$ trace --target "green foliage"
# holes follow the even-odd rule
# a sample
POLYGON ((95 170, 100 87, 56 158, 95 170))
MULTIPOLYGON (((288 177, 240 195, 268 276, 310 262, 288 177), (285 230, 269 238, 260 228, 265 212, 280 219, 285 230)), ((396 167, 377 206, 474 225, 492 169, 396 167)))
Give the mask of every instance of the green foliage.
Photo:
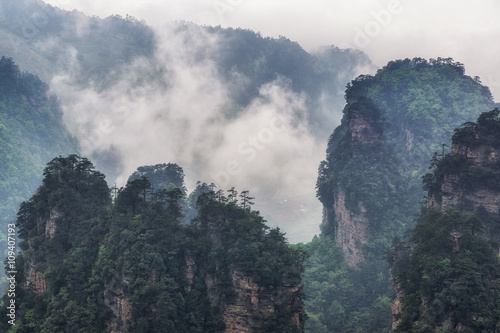
POLYGON ((493 109, 492 97, 489 89, 470 77, 465 75, 463 65, 455 62, 449 58, 442 58, 427 60, 419 58, 390 61, 385 67, 379 70, 375 76, 360 76, 349 84, 346 91, 346 101, 353 101, 363 96, 371 98, 383 111, 389 123, 387 128, 386 137, 388 143, 394 150, 395 156, 402 169, 409 175, 415 174, 411 181, 419 183, 419 178, 425 171, 429 158, 440 143, 448 143, 454 129, 464 122, 471 121, 482 112, 493 109))
MULTIPOLYGON (((63 331, 72 326, 78 327, 87 332, 100 332, 105 325, 98 322, 89 323, 87 318, 98 317, 103 320, 108 314, 104 309, 97 310, 98 304, 88 304, 87 282, 91 275, 91 269, 97 257, 99 246, 104 234, 106 214, 111 201, 104 175, 94 169, 90 161, 74 154, 65 158, 61 157, 55 158, 45 167, 43 183, 32 198, 22 204, 18 214, 17 225, 22 241, 19 245, 25 252, 16 259, 18 270, 17 304, 21 313, 26 311, 26 316, 21 316, 19 326, 16 321, 16 331, 31 328, 41 332, 50 332, 63 331), (25 283, 26 273, 19 269, 24 262, 24 268, 35 270, 46 280, 46 292, 42 295, 29 290, 20 290, 20 285, 25 283)), ((4 301, 8 300, 4 294, 4 301)))
POLYGON ((129 182, 133 180, 138 179, 145 177, 151 182, 151 186, 155 189, 161 189, 170 190, 174 188, 178 188, 182 190, 183 193, 186 193, 186 189, 184 183, 184 173, 182 168, 176 164, 171 163, 165 164, 159 164, 152 166, 141 166, 130 176, 128 180, 129 182))
POLYGON ((436 329, 446 321, 449 330, 455 330, 459 327, 472 332, 493 332, 499 329, 498 324, 500 317, 500 269, 497 253, 492 247, 490 242, 482 236, 482 223, 477 217, 465 215, 453 210, 442 212, 433 210, 423 213, 411 235, 410 241, 414 249, 411 253, 402 254, 393 265, 393 271, 400 282, 400 287, 405 296, 397 332, 422 332, 436 329))
MULTIPOLYGON (((17 321, 14 331, 57 332, 69 331, 88 332, 103 332, 116 317, 118 303, 130 310, 126 322, 116 323, 118 331, 141 332, 221 332, 224 328, 222 309, 236 300, 233 276, 240 274, 256 283, 264 294, 272 295, 272 313, 255 309, 249 304, 254 319, 261 325, 263 332, 302 332, 304 328, 292 322, 293 314, 302 312, 302 291, 300 286, 305 252, 288 244, 283 233, 278 229, 269 229, 260 215, 250 209, 250 197, 247 190, 240 197, 234 188, 228 191, 227 198, 222 192, 217 194, 199 183, 198 215, 191 225, 183 225, 181 204, 185 197, 179 188, 152 190, 150 181, 145 176, 131 180, 119 192, 113 206, 104 177, 87 159, 73 155, 53 159, 45 168, 43 184, 31 199, 23 203, 18 215, 18 224, 24 252, 17 259, 17 264, 24 268, 36 269, 43 277, 48 289, 35 291, 19 287, 17 321), (50 222, 56 226, 52 235, 46 231, 50 222), (288 286, 299 286, 295 292, 286 293, 288 286)), ((21 269, 18 273, 18 286, 25 285, 28 275, 21 269)), ((162 182, 169 180, 169 174, 155 180, 162 182)), ((2 306, 1 315, 5 315, 6 308, 2 306)), ((7 330, 5 320, 0 327, 7 330)))
POLYGON ((330 237, 324 236, 315 239, 303 248, 311 255, 306 264, 306 269, 303 280, 306 295, 305 306, 309 318, 306 327, 306 332, 316 333, 321 332, 386 332, 390 330, 392 321, 390 308, 391 300, 390 284, 388 282, 388 270, 387 265, 377 259, 364 265, 357 269, 350 268, 343 258, 342 254, 330 237))
POLYGON ((91 79, 102 88, 113 84, 124 70, 121 65, 130 63, 138 57, 152 56, 156 44, 153 32, 150 27, 129 16, 123 18, 118 15, 113 15, 103 19, 96 17, 87 17, 83 13, 75 11, 69 12, 56 8, 37 0, 4 0, 0 9, 3 15, 0 24, 0 30, 7 34, 11 40, 16 40, 14 48, 6 48, 2 51, 12 54, 20 51, 15 48, 21 45, 27 48, 26 52, 31 54, 29 59, 24 59, 26 55, 16 54, 25 65, 34 67, 28 69, 40 75, 45 74, 44 79, 49 80, 51 76, 62 69, 71 70, 79 83, 89 84, 91 79), (77 51, 78 69, 70 68, 68 46, 77 51), (39 48, 38 43, 46 45, 39 48), (42 66, 34 66, 37 62, 42 66), (57 43, 52 42, 57 39, 57 43))

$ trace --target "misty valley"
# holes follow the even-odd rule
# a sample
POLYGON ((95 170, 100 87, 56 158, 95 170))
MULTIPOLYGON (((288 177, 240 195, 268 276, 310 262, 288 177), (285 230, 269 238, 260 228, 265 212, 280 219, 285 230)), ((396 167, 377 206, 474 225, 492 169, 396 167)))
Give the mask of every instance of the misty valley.
POLYGON ((182 22, 167 23, 160 29, 130 16, 113 15, 105 18, 60 9, 39 0, 1 0, 0 7, 0 242, 5 268, 1 273, 0 332, 182 332, 356 333, 363 332, 500 332, 500 111, 488 86, 478 77, 467 76, 465 65, 449 57, 393 59, 380 68, 361 50, 331 46, 309 51, 286 37, 270 38, 251 30, 182 22))

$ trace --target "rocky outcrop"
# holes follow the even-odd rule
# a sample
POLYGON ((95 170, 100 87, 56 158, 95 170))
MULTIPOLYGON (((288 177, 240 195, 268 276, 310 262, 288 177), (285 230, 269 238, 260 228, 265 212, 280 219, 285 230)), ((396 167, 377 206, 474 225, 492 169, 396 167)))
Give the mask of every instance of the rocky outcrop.
POLYGON ((349 123, 348 121, 349 132, 353 140, 363 143, 372 143, 380 139, 382 134, 379 128, 374 124, 373 120, 368 117, 364 114, 355 109, 352 109, 349 114, 349 123))
POLYGON ((261 302, 262 296, 260 288, 251 278, 238 271, 233 271, 232 278, 236 294, 235 301, 225 307, 223 314, 224 321, 226 325, 225 332, 250 332, 253 327, 257 326, 255 322, 256 313, 274 312, 274 307, 270 304, 264 304, 268 302, 261 302))
POLYGON ((106 287, 104 294, 104 304, 111 310, 113 317, 106 324, 107 328, 106 332, 111 333, 119 333, 126 332, 132 316, 132 307, 130 302, 123 291, 122 285, 128 285, 129 281, 121 276, 120 274, 115 274, 108 285, 106 287))
POLYGON ((45 222, 45 237, 50 239, 54 238, 55 233, 57 227, 56 222, 58 218, 62 217, 62 214, 55 210, 50 211, 50 215, 49 219, 45 222))
MULTIPOLYGON (((189 253, 185 256, 186 264, 185 275, 189 285, 196 274, 204 274, 207 296, 211 304, 219 308, 221 312, 222 321, 226 327, 220 333, 262 332, 269 319, 276 315, 283 317, 298 328, 302 333, 304 320, 302 300, 302 292, 297 281, 290 283, 285 282, 270 287, 258 282, 258 277, 239 268, 237 264, 233 264, 227 273, 231 278, 232 289, 230 297, 221 297, 221 287, 218 273, 223 269, 217 259, 213 263, 216 273, 206 273, 202 267, 208 263, 195 262, 189 253)), ((222 243, 222 237, 215 223, 211 220, 208 224, 208 238, 214 247, 219 247, 222 243)))
POLYGON ((485 234, 488 238, 498 241, 500 240, 500 158, 500 133, 493 131, 480 123, 478 124, 470 123, 455 134, 450 154, 443 158, 439 163, 435 172, 436 178, 434 182, 434 186, 430 188, 427 203, 428 208, 437 208, 443 211, 453 208, 467 214, 482 216, 485 229, 485 234))
POLYGON ((47 283, 44 277, 43 276, 43 272, 40 271, 35 268, 31 263, 27 265, 26 280, 26 287, 34 292, 39 295, 43 294, 47 289, 47 283))
POLYGON ((395 330, 401 322, 400 317, 403 312, 403 303, 405 296, 403 289, 401 287, 401 283, 398 272, 395 272, 394 264, 399 260, 404 257, 408 257, 413 250, 413 244, 409 243, 401 243, 394 249, 389 260, 390 264, 389 269, 389 274, 392 288, 394 292, 394 298, 391 305, 391 310, 393 318, 392 329, 395 330))
POLYGON ((279 286, 276 291, 263 287, 256 283, 253 278, 235 269, 232 274, 232 279, 235 293, 235 297, 233 301, 225 305, 222 315, 226 327, 224 333, 251 332, 261 332, 263 324, 268 317, 275 312, 276 307, 286 307, 291 309, 295 309, 289 319, 292 322, 299 328, 301 324, 300 317, 302 314, 302 310, 298 286, 293 284, 279 286))
POLYGON ((334 199, 333 210, 325 211, 325 220, 328 223, 335 223, 334 229, 334 237, 336 245, 340 248, 348 264, 353 267, 364 260, 363 249, 367 242, 369 222, 364 205, 358 202, 358 212, 353 212, 346 207, 345 198, 345 193, 340 189, 334 199))
MULTIPOLYGON (((443 212, 453 209, 469 215, 474 215, 480 219, 484 226, 484 234, 487 238, 500 241, 500 111, 496 110, 483 113, 479 118, 477 123, 466 123, 456 130, 452 140, 452 145, 450 153, 435 159, 434 170, 424 177, 425 187, 428 193, 426 205, 428 209, 437 209, 443 212)), ((411 243, 402 243, 392 251, 390 270, 390 275, 395 296, 392 303, 393 329, 397 328, 400 322, 399 317, 403 311, 402 304, 405 298, 398 272, 394 272, 395 263, 402 257, 411 258, 413 250, 411 243)), ((458 332, 467 332, 471 329, 457 321, 453 313, 444 313, 438 324, 428 328, 429 332, 441 332, 447 330, 452 330, 458 332)), ((451 249, 452 253, 459 253, 461 249, 461 240, 464 234, 456 230, 450 230, 448 238, 453 245, 451 249)), ((429 305, 422 299, 421 309, 423 314, 428 309, 429 305)))
MULTIPOLYGON (((44 274, 46 265, 45 260, 40 256, 26 256, 25 269, 25 282, 24 286, 30 289, 37 294, 43 294, 47 289, 47 283, 44 277, 44 274)), ((37 218, 37 228, 42 231, 44 230, 44 235, 46 239, 50 239, 54 238, 57 227, 57 220, 63 216, 61 213, 54 209, 50 211, 48 218, 37 218)), ((28 244, 30 253, 34 254, 39 252, 39 249, 34 247, 33 242, 29 241, 28 244)))
MULTIPOLYGON (((330 140, 330 144, 327 157, 328 161, 324 184, 318 185, 318 193, 325 194, 325 198, 321 200, 323 204, 323 231, 333 236, 336 244, 341 250, 347 262, 351 267, 355 267, 364 260, 364 249, 368 241, 369 227, 375 215, 369 210, 363 199, 372 194, 367 192, 363 186, 370 181, 370 177, 377 177, 387 170, 370 165, 371 170, 366 170, 364 164, 369 164, 363 160, 373 161, 387 160, 391 157, 385 157, 386 152, 383 140, 383 123, 381 119, 380 111, 371 100, 363 98, 350 102, 346 108, 344 129, 336 131, 330 140), (361 186, 351 184, 356 182, 362 183, 361 186)), ((323 182, 320 175, 318 183, 323 182)))

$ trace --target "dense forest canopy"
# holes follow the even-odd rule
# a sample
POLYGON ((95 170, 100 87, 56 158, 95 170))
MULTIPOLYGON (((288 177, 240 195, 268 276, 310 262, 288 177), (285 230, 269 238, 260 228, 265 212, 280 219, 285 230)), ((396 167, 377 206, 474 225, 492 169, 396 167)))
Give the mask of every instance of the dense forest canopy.
POLYGON ((410 332, 432 330, 442 327, 450 332, 456 332, 453 328, 460 328, 473 332, 496 332, 500 327, 500 267, 497 252, 483 235, 481 220, 475 216, 469 216, 453 210, 443 212, 431 210, 422 213, 412 234, 410 240, 413 251, 408 251, 408 246, 403 243, 396 245, 399 257, 393 266, 393 270, 405 295, 402 306, 403 312, 400 316, 397 332, 410 332))
MULTIPOLYGON (((57 332, 71 330, 82 332, 103 332, 114 321, 119 329, 144 332, 183 332, 202 331, 217 332, 223 330, 222 310, 236 299, 233 274, 240 272, 256 283, 272 297, 272 312, 256 309, 252 314, 253 323, 262 327, 262 332, 301 332, 304 319, 292 322, 295 313, 302 313, 301 288, 297 287, 292 293, 283 293, 287 286, 299 286, 303 271, 304 251, 289 246, 283 233, 278 229, 270 229, 258 212, 252 211, 248 191, 204 191, 206 187, 201 184, 197 204, 198 214, 189 226, 183 225, 181 203, 184 197, 179 187, 147 193, 152 183, 145 177, 130 180, 120 191, 113 205, 104 175, 96 170, 88 159, 73 155, 53 159, 45 168, 43 184, 32 198, 21 205, 17 220, 23 253, 16 259, 18 291, 16 298, 19 314, 14 331, 57 332), (129 315, 123 323, 117 320, 117 314, 113 305, 117 297, 130 303, 129 315), (39 285, 29 284, 33 276, 42 281, 39 285), (216 281, 212 285, 205 281, 216 281)), ((176 173, 180 171, 172 163, 160 166, 171 166, 176 173)), ((7 324, 3 320, 0 324, 5 329, 7 324)), ((169 181, 167 174, 162 181, 169 181)), ((5 293, 4 301, 9 302, 5 293)))

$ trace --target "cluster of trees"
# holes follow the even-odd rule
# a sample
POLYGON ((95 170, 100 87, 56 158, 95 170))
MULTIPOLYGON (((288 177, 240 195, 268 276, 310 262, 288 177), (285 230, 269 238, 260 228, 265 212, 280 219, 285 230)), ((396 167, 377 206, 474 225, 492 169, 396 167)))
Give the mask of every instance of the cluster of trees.
POLYGON ((393 271, 404 295, 402 306, 397 332, 423 332, 441 329, 445 332, 497 332, 500 328, 500 264, 497 251, 483 234, 483 224, 477 216, 466 215, 454 210, 443 212, 431 210, 422 212, 409 240, 413 251, 409 251, 405 243, 396 244, 397 259, 393 265, 393 271))
POLYGON ((473 120, 482 113, 493 109, 494 105, 491 93, 488 87, 482 85, 478 79, 465 75, 463 64, 455 62, 449 58, 442 58, 427 60, 419 58, 391 61, 374 76, 362 75, 351 82, 347 87, 345 98, 348 102, 363 96, 371 98, 384 112, 389 123, 387 131, 387 139, 403 169, 409 174, 414 172, 418 173, 416 178, 419 183, 419 177, 425 172, 430 157, 436 151, 440 151, 440 146, 443 142, 448 144, 455 128, 465 122, 473 120))
POLYGON ((500 240, 500 229, 497 222, 499 216, 497 212, 488 211, 483 207, 477 207, 468 197, 473 196, 480 191, 485 190, 489 193, 498 193, 500 189, 500 175, 499 171, 500 163, 495 155, 500 149, 500 109, 482 113, 475 122, 467 122, 456 129, 452 139, 455 152, 448 154, 434 154, 429 172, 423 177, 424 187, 427 192, 438 204, 442 204, 442 186, 447 178, 453 177, 456 179, 453 190, 462 194, 457 203, 456 208, 464 212, 475 214, 480 217, 485 225, 487 237, 500 240), (474 155, 474 159, 469 158, 468 155, 474 155))
MULTIPOLYGON (((243 272, 269 294, 275 293, 274 314, 256 310, 252 318, 263 327, 262 332, 299 332, 303 329, 291 321, 292 314, 302 312, 301 288, 293 295, 280 295, 280 285, 300 285, 305 252, 289 246, 283 233, 278 229, 269 229, 259 213, 250 209, 252 199, 246 190, 239 195, 234 189, 227 191, 227 195, 205 184, 199 184, 197 190, 197 216, 189 226, 182 223, 182 201, 188 200, 178 187, 146 193, 152 183, 144 176, 131 180, 121 189, 113 202, 103 174, 95 170, 91 162, 76 155, 53 159, 45 168, 43 184, 32 198, 22 204, 17 220, 23 253, 17 257, 18 272, 17 279, 18 286, 26 286, 29 270, 37 270, 46 282, 46 290, 32 290, 33 286, 19 289, 16 301, 18 308, 15 332, 103 332, 111 322, 121 331, 146 332, 217 332, 225 328, 220 311, 234 300, 235 294, 231 275, 236 270, 243 272), (116 303, 124 300, 130 304, 130 316, 121 318, 127 322, 119 323, 117 316, 116 303), (48 236, 46 227, 50 219, 55 226, 52 236, 48 236), (187 275, 188 261, 193 274, 190 280, 187 275)), ((169 165, 176 175, 182 175, 182 169, 174 165, 169 165)), ((12 328, 2 320, 2 331, 12 328)), ((145 167, 140 170, 151 170, 155 167, 145 167)), ((9 300, 4 294, 4 303, 9 300)), ((4 306, 1 315, 6 311, 4 306)))
POLYGON ((316 237, 302 248, 309 254, 303 279, 304 289, 306 297, 304 303, 308 318, 306 325, 306 332, 317 333, 340 332, 390 332, 392 320, 390 308, 392 299, 392 291, 389 281, 388 266, 383 258, 371 258, 354 269, 347 264, 342 253, 331 236, 322 235, 321 237, 316 237))

